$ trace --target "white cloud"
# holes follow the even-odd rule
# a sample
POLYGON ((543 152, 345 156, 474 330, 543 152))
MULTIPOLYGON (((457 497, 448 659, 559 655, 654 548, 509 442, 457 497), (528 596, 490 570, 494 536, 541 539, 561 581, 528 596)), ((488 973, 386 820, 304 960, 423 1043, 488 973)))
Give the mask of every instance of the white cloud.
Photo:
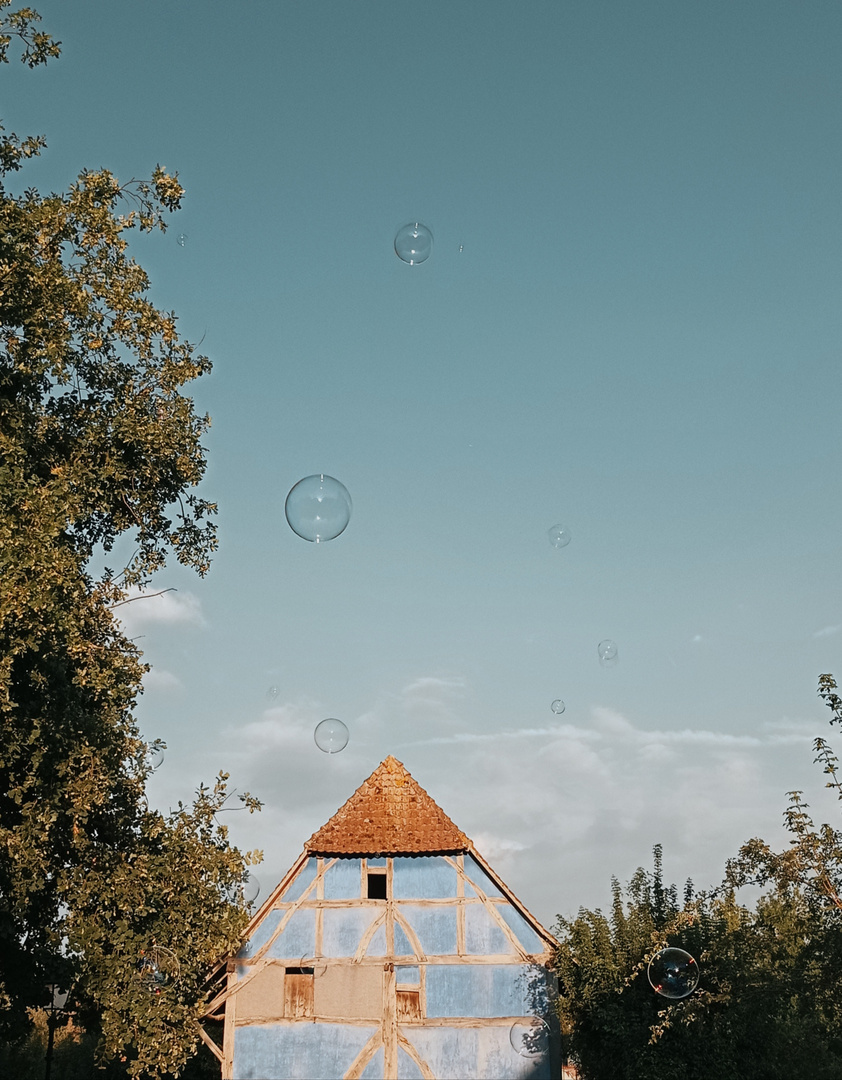
POLYGON ((116 608, 115 613, 128 632, 142 626, 153 624, 190 624, 202 627, 206 625, 199 598, 188 591, 164 590, 132 590, 128 595, 127 600, 116 608))
POLYGON ((842 623, 839 624, 827 626, 813 633, 813 638, 819 638, 831 636, 837 634, 842 628, 842 623))
POLYGON ((182 687, 183 685, 176 675, 164 669, 154 667, 144 676, 143 683, 145 690, 167 691, 182 687))
POLYGON ((811 761, 815 723, 779 717, 752 731, 719 731, 714 726, 655 728, 613 709, 596 704, 579 720, 553 725, 479 725, 473 716, 470 685, 458 678, 425 677, 412 680, 400 693, 385 695, 357 718, 345 717, 351 740, 342 754, 320 753, 313 740, 314 727, 325 715, 319 702, 305 700, 276 705, 244 724, 233 723, 222 741, 221 760, 239 789, 248 788, 268 805, 261 818, 231 814, 237 842, 266 849, 266 883, 279 879, 307 840, 342 804, 389 753, 396 755, 536 915, 550 927, 556 912, 573 913, 581 905, 593 907, 608 903, 611 875, 627 881, 638 865, 651 866, 651 847, 663 843, 666 876, 681 885, 689 875, 700 889, 721 881, 725 860, 754 835, 782 848, 787 841, 781 827, 788 789, 805 788, 817 821, 831 818, 836 808, 824 799, 823 778, 811 761))

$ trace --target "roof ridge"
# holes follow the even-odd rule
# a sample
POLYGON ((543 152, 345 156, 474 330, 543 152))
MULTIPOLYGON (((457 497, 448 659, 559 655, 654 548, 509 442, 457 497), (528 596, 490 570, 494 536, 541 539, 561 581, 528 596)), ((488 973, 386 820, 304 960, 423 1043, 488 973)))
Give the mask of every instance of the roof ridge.
POLYGON ((472 844, 398 759, 389 754, 329 820, 311 836, 305 846, 306 852, 326 854, 414 854, 467 850, 472 844))

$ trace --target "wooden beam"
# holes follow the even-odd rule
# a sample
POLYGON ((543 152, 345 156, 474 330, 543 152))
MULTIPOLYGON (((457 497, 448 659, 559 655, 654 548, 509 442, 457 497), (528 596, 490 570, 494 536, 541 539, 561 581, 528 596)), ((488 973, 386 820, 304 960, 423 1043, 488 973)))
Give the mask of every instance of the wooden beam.
POLYGON ((199 1025, 199 1033, 202 1040, 222 1064, 224 1064, 225 1059, 223 1051, 218 1046, 214 1040, 210 1037, 201 1025, 199 1025))

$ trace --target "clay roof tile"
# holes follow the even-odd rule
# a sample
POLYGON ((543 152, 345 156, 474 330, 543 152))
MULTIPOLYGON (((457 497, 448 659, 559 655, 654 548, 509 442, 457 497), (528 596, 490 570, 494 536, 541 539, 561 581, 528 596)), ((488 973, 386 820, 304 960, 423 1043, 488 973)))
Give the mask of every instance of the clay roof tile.
POLYGON ((389 755, 326 824, 311 836, 304 849, 312 854, 338 854, 383 855, 465 851, 472 845, 467 838, 396 758, 389 755))

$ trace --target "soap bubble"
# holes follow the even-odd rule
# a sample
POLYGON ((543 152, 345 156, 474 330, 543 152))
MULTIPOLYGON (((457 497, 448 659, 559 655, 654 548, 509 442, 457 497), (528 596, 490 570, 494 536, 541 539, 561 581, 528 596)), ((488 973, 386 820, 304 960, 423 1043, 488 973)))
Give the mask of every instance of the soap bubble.
POLYGON ((556 548, 562 548, 568 545, 572 539, 572 535, 569 528, 560 524, 555 524, 548 531, 549 540, 552 546, 556 548))
POLYGON ((660 951, 653 956, 648 965, 647 974, 650 983, 655 991, 662 996, 669 999, 679 999, 689 996, 695 989, 699 981, 699 970, 695 959, 688 953, 680 948, 670 947, 660 951))
POLYGON ((512 1046, 520 1056, 530 1058, 537 1058, 547 1054, 549 1047, 549 1027, 543 1019, 535 1016, 518 1020, 510 1028, 510 1041, 512 1046))
POLYGON ((320 722, 315 728, 314 737, 317 746, 324 752, 332 754, 339 752, 345 748, 349 739, 349 733, 345 723, 335 718, 329 718, 320 722))
POLYGON ((156 740, 155 742, 148 744, 147 757, 151 771, 157 770, 163 762, 165 757, 165 745, 156 740))
POLYGON ((552 702, 551 707, 552 712, 558 715, 564 713, 566 707, 564 701, 560 699, 557 699, 552 702))
POLYGON ((401 260, 412 266, 426 261, 431 254, 433 238, 429 229, 422 224, 416 222, 405 225, 397 233, 394 246, 396 253, 401 260))
POLYGON ((189 238, 187 234, 183 233, 179 233, 176 239, 179 246, 184 247, 189 238))
POLYGON ((297 482, 287 495, 285 506, 286 518, 292 530, 303 539, 317 543, 334 539, 344 531, 350 520, 352 504, 348 491, 337 479, 323 474, 314 474, 297 482))
POLYGON ((242 891, 243 899, 246 904, 251 904, 256 900, 260 890, 260 884, 258 878, 250 871, 246 870, 243 880, 242 887, 242 891))
POLYGON ((299 959, 298 966, 302 968, 311 968, 313 971, 313 975, 317 978, 325 974, 327 967, 326 961, 321 957, 304 956, 299 959))
POLYGON ((266 693, 267 700, 272 701, 276 700, 279 695, 279 688, 273 685, 269 687, 266 693))
POLYGON ((616 643, 610 639, 605 639, 598 644, 598 654, 600 663, 604 666, 613 666, 617 664, 618 660, 618 649, 616 643))
POLYGON ((160 946, 154 946, 142 952, 136 966, 143 983, 156 994, 160 994, 162 988, 171 981, 177 978, 179 974, 179 964, 177 958, 173 952, 160 946))

